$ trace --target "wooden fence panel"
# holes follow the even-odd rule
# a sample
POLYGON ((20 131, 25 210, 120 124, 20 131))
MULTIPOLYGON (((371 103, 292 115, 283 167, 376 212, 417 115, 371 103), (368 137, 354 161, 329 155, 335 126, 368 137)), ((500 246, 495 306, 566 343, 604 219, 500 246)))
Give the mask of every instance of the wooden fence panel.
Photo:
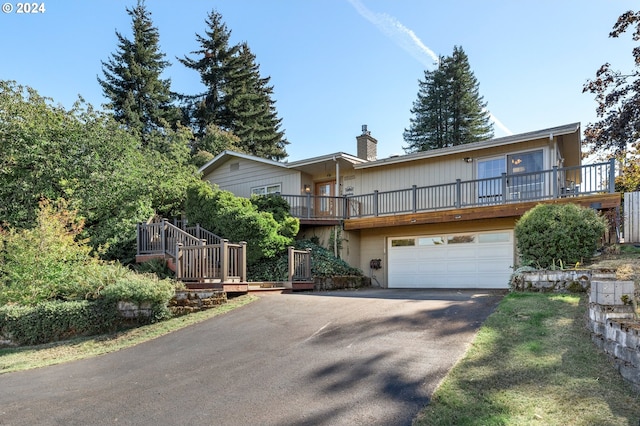
POLYGON ((640 243, 640 192, 628 192, 624 194, 624 213, 623 217, 624 225, 624 239, 626 243, 640 243))

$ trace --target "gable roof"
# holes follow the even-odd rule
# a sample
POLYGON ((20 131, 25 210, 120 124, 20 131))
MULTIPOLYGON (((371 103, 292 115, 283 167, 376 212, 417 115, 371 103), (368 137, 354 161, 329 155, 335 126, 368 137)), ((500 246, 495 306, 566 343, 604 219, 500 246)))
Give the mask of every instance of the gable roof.
POLYGON ((219 154, 199 169, 200 173, 207 174, 232 158, 238 158, 261 163, 277 167, 308 172, 317 167, 328 162, 334 162, 338 161, 352 165, 360 164, 368 161, 355 156, 341 152, 295 161, 290 163, 286 162, 280 162, 251 155, 237 152, 229 150, 225 150, 219 154))

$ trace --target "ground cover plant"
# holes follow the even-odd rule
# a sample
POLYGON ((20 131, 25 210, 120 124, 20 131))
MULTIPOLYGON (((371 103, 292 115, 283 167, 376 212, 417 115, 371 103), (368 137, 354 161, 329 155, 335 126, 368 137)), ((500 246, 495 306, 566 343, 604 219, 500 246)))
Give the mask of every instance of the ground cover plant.
POLYGON ((89 335, 111 331, 120 327, 158 321, 171 316, 167 304, 174 294, 176 283, 167 279, 161 280, 150 274, 138 274, 118 263, 109 263, 98 259, 91 254, 92 250, 87 241, 80 238, 83 222, 76 211, 68 209, 65 201, 56 202, 42 201, 34 226, 30 228, 16 229, 9 227, 0 229, 0 340, 8 340, 15 344, 35 344, 64 339, 79 335, 89 335), (148 305, 150 315, 136 317, 134 324, 119 315, 117 309, 119 301, 148 305))
POLYGON ((507 295, 481 328, 472 346, 462 360, 456 365, 433 395, 432 400, 416 419, 415 425, 637 425, 640 421, 640 394, 634 392, 615 370, 605 355, 594 346, 585 325, 587 299, 585 295, 525 293, 512 293, 507 295))

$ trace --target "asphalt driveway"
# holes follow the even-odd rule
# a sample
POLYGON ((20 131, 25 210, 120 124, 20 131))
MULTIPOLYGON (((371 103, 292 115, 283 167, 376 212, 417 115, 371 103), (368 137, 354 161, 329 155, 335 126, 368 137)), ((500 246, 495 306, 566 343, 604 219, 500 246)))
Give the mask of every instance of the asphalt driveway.
POLYGON ((29 371, 0 375, 0 425, 176 424, 195 425, 408 425, 453 364, 463 355, 479 327, 502 297, 499 293, 465 291, 393 290, 370 289, 358 291, 330 292, 262 296, 258 301, 213 319, 128 349, 98 357, 29 371))

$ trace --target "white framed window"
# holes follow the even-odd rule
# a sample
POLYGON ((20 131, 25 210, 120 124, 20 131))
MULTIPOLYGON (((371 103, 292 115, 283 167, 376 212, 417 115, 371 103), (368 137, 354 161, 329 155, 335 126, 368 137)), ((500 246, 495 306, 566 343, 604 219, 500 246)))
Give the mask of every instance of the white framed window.
POLYGON ((281 184, 277 183, 279 184, 272 184, 263 186, 253 187, 251 189, 251 194, 260 195, 265 195, 279 193, 281 192, 281 184))

